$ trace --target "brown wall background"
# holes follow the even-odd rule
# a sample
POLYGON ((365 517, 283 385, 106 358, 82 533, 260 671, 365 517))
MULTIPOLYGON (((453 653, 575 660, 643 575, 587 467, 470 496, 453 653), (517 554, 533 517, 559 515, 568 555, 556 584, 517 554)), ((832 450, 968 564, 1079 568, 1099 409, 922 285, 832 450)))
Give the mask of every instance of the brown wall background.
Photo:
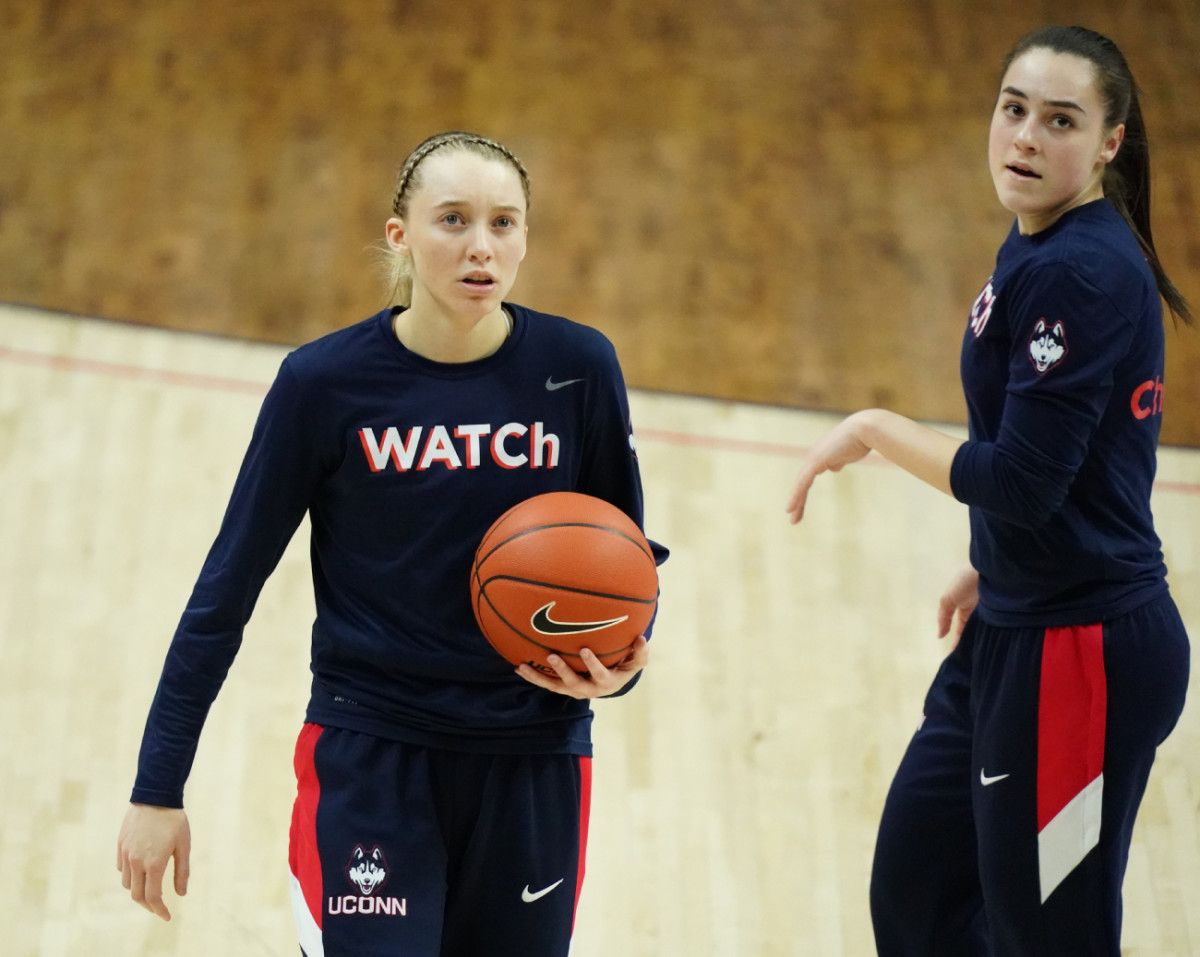
MULTIPOLYGON (((601 327, 616 342, 631 386, 843 411, 877 403, 924 419, 962 421, 956 359, 966 312, 987 276, 1010 219, 995 200, 985 164, 987 127, 1002 55, 1017 36, 1042 22, 1083 22, 1117 38, 1143 87, 1155 165, 1155 234, 1163 260, 1182 291, 1200 308, 1200 238, 1194 225, 1200 176, 1200 11, 1195 0, 1015 0, 973 3, 954 0, 535 0, 443 1, 0 0, 0 299, 157 325, 296 344, 380 309, 387 291, 370 255, 388 212, 394 173, 409 148, 429 133, 448 128, 478 129, 513 146, 535 180, 529 254, 512 298, 601 327)), ((1165 441, 1200 445, 1200 331, 1170 333, 1165 441)))

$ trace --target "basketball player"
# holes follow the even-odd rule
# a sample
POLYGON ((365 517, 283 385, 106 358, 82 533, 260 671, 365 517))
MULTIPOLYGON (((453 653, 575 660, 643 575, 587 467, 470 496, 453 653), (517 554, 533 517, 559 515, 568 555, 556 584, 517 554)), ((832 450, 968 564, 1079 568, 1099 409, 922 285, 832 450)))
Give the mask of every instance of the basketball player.
POLYGON ((963 442, 883 410, 866 410, 844 420, 809 451, 788 507, 793 522, 801 520, 813 479, 877 451, 918 478, 970 506, 972 567, 953 582, 938 608, 940 633, 966 618, 960 639, 937 673, 925 703, 925 717, 898 769, 883 811, 871 881, 871 911, 880 955, 1119 955, 1121 888, 1136 813, 1155 754, 1181 713, 1188 680, 1189 642, 1169 592, 1149 504, 1163 404, 1164 338, 1160 295, 1177 318, 1191 322, 1187 304, 1163 272, 1149 228, 1149 152, 1133 77, 1114 42, 1087 29, 1052 27, 1020 39, 1005 62, 991 125, 988 162, 1000 202, 1017 218, 969 315, 960 364, 969 413, 969 441, 963 442))
POLYGON ((312 693, 294 756, 298 787, 289 841, 292 894, 302 952, 308 956, 354 954, 563 956, 567 952, 584 866, 590 792, 590 698, 627 692, 647 662, 646 640, 639 638, 627 659, 608 669, 585 650, 586 677, 552 656, 556 676, 510 667, 480 635, 469 605, 468 574, 475 548, 490 524, 513 504, 539 493, 568 489, 604 498, 642 524, 642 493, 623 378, 611 343, 592 329, 504 301, 526 252, 529 179, 521 162, 503 145, 467 132, 434 135, 416 148, 401 169, 385 237, 396 265, 395 306, 287 355, 263 405, 225 517, 168 652, 146 726, 132 801, 118 840, 118 866, 135 902, 169 920, 160 885, 171 856, 177 893, 186 892, 190 838, 182 794, 206 714, 231 664, 258 594, 306 511, 312 523, 311 552, 317 614, 312 633, 312 693))

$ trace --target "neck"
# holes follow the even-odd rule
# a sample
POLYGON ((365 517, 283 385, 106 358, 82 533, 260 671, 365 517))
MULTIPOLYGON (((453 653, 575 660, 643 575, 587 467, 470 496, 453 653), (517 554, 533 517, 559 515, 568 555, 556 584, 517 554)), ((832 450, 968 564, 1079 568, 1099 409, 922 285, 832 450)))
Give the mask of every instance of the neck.
POLYGON ((1017 219, 1019 230, 1022 235, 1033 235, 1050 227, 1070 210, 1104 197, 1102 184, 1098 181, 1090 187, 1059 207, 1052 209, 1029 214, 1018 214, 1017 219))
POLYGON ((436 309, 416 303, 393 318, 393 330, 398 339, 408 350, 433 361, 448 363, 462 363, 481 359, 496 352, 511 333, 512 322, 507 312, 500 306, 480 317, 467 318, 449 315, 436 309))

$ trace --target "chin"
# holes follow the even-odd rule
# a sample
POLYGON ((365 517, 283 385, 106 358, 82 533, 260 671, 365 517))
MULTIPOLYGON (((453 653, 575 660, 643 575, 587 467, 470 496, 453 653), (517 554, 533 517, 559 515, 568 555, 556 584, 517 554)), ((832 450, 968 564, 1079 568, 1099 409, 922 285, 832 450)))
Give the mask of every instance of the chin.
POLYGON ((1005 189, 997 188, 997 196, 1002 207, 1015 216, 1027 215, 1036 215, 1042 211, 1045 204, 1039 202, 1031 201, 1029 197, 1021 195, 1005 189))

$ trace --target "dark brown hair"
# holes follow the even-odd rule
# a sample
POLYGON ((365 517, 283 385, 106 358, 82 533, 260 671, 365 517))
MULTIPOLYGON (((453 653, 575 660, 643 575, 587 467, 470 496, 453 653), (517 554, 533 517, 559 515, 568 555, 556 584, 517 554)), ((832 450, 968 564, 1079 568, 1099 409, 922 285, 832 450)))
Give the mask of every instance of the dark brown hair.
POLYGON ((1014 60, 1031 49, 1042 48, 1083 58, 1094 64, 1098 89, 1106 107, 1105 124, 1110 129, 1123 123, 1125 127, 1124 139, 1114 159, 1106 167, 1102 182, 1104 194, 1120 212, 1132 229, 1153 272, 1159 292, 1174 317, 1189 325, 1194 321, 1188 303, 1166 274, 1155 249, 1151 226, 1150 152, 1148 140, 1138 98, 1138 89, 1126 60, 1116 44, 1106 36, 1080 26, 1048 26, 1030 33, 1018 40, 1004 61, 1001 76, 1005 74, 1014 60))

